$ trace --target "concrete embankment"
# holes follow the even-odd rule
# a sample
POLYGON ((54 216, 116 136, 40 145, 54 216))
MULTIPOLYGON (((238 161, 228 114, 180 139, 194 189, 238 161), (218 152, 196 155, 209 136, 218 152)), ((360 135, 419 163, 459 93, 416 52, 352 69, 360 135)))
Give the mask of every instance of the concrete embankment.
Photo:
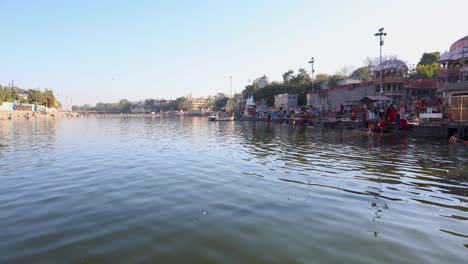
POLYGON ((158 113, 159 114, 143 113, 86 113, 85 116, 90 117, 104 117, 108 118, 125 117, 125 118, 130 117, 134 118, 149 117, 161 117, 162 115, 158 113))

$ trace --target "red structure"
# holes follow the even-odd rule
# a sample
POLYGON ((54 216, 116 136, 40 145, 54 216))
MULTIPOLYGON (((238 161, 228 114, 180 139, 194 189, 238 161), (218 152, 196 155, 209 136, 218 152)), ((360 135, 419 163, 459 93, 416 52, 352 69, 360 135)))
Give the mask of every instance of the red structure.
POLYGON ((468 122, 468 36, 466 36, 452 44, 449 52, 442 53, 440 60, 438 61, 439 67, 438 77, 440 82, 438 92, 442 93, 446 103, 450 106, 450 120, 454 122, 468 122))
POLYGON ((452 83, 459 83, 468 79, 468 35, 452 44, 449 51, 442 54, 438 62, 439 64, 439 70, 438 74, 439 80, 445 84, 452 83))

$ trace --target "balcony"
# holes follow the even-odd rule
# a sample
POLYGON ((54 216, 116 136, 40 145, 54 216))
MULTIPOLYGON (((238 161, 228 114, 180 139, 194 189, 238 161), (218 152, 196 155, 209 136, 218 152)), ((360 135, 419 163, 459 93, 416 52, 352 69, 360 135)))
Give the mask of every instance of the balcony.
MULTIPOLYGON (((385 77, 382 79, 382 83, 404 83, 406 79, 400 76, 399 76, 397 77, 385 77)), ((375 84, 379 84, 380 83, 380 79, 378 77, 374 82, 375 84)))
POLYGON ((454 83, 441 84, 440 86, 437 90, 437 92, 442 92, 461 91, 467 91, 468 93, 468 81, 464 81, 466 82, 454 83))
POLYGON ((437 76, 441 77, 454 76, 459 76, 460 74, 460 69, 442 69, 438 71, 437 76))
POLYGON ((438 87, 439 86, 438 81, 437 79, 422 79, 420 80, 411 80, 406 83, 405 86, 409 88, 430 89, 434 89, 438 87))

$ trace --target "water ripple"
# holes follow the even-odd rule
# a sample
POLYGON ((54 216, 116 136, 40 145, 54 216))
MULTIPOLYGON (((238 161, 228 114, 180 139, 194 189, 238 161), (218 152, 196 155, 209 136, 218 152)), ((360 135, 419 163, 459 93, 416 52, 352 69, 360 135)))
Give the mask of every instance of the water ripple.
POLYGON ((287 125, 246 122, 207 122, 204 118, 102 118, 1 122, 0 127, 0 253, 0 263, 183 263, 310 263, 311 259, 318 263, 371 263, 464 263, 466 259, 468 204, 467 147, 450 146, 444 141, 416 139, 407 136, 370 135, 349 131, 333 131, 314 128, 298 128, 293 130, 287 125))

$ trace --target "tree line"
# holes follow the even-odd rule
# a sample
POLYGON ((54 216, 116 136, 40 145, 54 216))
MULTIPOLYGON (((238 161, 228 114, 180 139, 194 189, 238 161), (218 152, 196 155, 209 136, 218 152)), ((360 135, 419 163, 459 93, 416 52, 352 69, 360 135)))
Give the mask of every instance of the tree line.
POLYGON ((206 103, 198 108, 195 107, 192 100, 187 97, 179 97, 174 100, 157 99, 151 98, 136 102, 132 102, 126 99, 122 99, 116 103, 105 103, 99 102, 94 106, 87 104, 80 106, 75 105, 71 107, 73 111, 92 112, 102 112, 125 113, 137 112, 142 113, 176 111, 198 111, 208 109, 215 111, 222 110, 226 105, 229 99, 224 93, 219 93, 216 95, 207 97, 206 103))
POLYGON ((61 104, 60 103, 55 96, 52 90, 46 88, 44 91, 32 89, 23 89, 19 87, 15 86, 12 87, 0 85, 0 104, 4 102, 15 102, 32 104, 43 105, 41 106, 60 108, 61 104))

